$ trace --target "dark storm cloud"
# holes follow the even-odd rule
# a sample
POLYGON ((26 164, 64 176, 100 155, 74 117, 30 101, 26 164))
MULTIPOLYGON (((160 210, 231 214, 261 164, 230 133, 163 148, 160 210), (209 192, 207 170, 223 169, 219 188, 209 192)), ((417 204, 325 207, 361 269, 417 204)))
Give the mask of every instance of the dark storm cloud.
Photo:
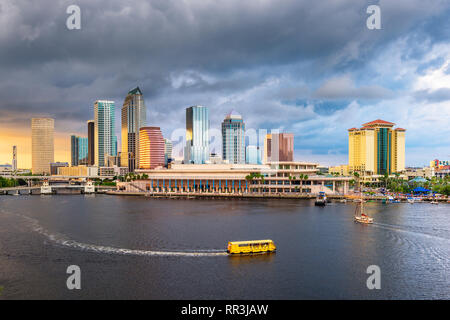
MULTIPOLYGON (((346 73, 364 73, 368 63, 374 59, 391 43, 400 37, 408 36, 411 49, 404 59, 423 55, 428 49, 421 46, 427 36, 439 29, 438 22, 447 27, 448 2, 438 0, 425 2, 418 0, 370 1, 232 0, 217 1, 199 0, 184 1, 174 0, 96 0, 0 0, 0 108, 3 124, 12 119, 21 123, 28 123, 29 118, 36 115, 49 115, 61 120, 72 120, 84 129, 84 121, 93 118, 93 102, 97 99, 112 99, 119 109, 128 90, 139 85, 144 93, 152 124, 161 126, 166 132, 184 125, 184 107, 195 104, 207 105, 211 108, 212 120, 217 121, 231 108, 241 111, 250 125, 265 123, 281 126, 310 119, 315 115, 312 105, 284 105, 283 101, 297 101, 301 99, 391 99, 396 93, 378 82, 364 84, 345 82, 346 73), (382 15, 382 30, 370 30, 366 28, 366 6, 376 3, 380 4, 382 15), (69 31, 66 27, 66 8, 74 3, 80 6, 82 19, 81 30, 69 31), (271 85, 271 77, 284 78, 278 86, 271 85), (333 84, 329 79, 342 79, 333 84), (270 114, 278 109, 276 116, 270 114)), ((446 41, 448 36, 430 37, 432 42, 446 41)))

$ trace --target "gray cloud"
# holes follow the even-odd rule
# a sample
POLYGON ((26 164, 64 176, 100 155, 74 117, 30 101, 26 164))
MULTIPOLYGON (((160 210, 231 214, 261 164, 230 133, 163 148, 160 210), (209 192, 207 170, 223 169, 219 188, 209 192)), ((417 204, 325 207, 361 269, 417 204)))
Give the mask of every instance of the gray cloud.
POLYGON ((445 87, 434 90, 420 90, 413 93, 413 96, 420 101, 435 102, 440 102, 450 100, 450 88, 446 87, 445 87))
POLYGON ((394 97, 394 93, 390 90, 376 85, 370 86, 362 86, 357 88, 349 76, 344 76, 342 77, 333 78, 327 81, 319 88, 313 93, 313 97, 320 99, 344 99, 348 100, 357 99, 389 99, 394 97))

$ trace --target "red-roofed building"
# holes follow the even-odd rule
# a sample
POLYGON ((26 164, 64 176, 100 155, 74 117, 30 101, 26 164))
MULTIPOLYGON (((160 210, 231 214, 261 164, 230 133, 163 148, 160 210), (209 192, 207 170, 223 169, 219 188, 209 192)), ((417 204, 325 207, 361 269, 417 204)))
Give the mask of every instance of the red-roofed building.
POLYGON ((384 126, 392 127, 396 124, 394 123, 379 119, 376 120, 363 124, 362 126, 365 127, 384 126))
POLYGON ((349 171, 353 171, 365 175, 370 175, 374 174, 378 175, 399 173, 405 170, 405 129, 401 128, 393 129, 394 123, 379 119, 370 122, 364 123, 360 129, 354 128, 348 129, 349 135, 349 171))

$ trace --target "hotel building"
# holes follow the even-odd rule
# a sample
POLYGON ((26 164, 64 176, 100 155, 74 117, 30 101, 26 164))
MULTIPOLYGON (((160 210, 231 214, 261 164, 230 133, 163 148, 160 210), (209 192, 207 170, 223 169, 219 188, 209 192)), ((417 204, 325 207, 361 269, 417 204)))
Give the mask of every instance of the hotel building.
POLYGON ((141 127, 139 135, 139 163, 140 169, 153 169, 164 165, 165 153, 165 144, 163 136, 161 131, 159 127, 141 127))
POLYGON ((209 130, 210 126, 209 119, 209 111, 207 107, 201 106, 192 106, 186 109, 186 144, 184 154, 184 163, 203 164, 209 160, 209 130))
POLYGON ((349 135, 349 157, 348 172, 358 172, 364 175, 381 175, 401 172, 405 170, 405 129, 401 128, 392 128, 396 124, 379 119, 363 124, 360 129, 354 128, 348 129, 349 135))
POLYGON ((31 120, 32 134, 32 174, 50 174, 50 163, 54 162, 54 119, 48 118, 34 118, 31 120))
POLYGON ((233 110, 226 117, 222 123, 223 160, 227 160, 231 164, 241 164, 245 163, 245 125, 243 121, 242 116, 233 110))
POLYGON ((146 125, 146 108, 144 102, 143 95, 139 87, 136 88, 128 92, 123 104, 121 112, 121 162, 123 166, 127 166, 132 173, 137 168, 139 168, 139 130, 146 125))
POLYGON ((292 162, 294 157, 294 133, 272 133, 266 135, 264 143, 264 163, 273 162, 292 162))
POLYGON ((95 166, 105 166, 106 156, 110 155, 115 156, 117 155, 117 137, 114 135, 115 131, 115 108, 114 101, 99 100, 94 103, 94 113, 95 119, 94 118, 95 127, 94 141, 95 149, 95 166))

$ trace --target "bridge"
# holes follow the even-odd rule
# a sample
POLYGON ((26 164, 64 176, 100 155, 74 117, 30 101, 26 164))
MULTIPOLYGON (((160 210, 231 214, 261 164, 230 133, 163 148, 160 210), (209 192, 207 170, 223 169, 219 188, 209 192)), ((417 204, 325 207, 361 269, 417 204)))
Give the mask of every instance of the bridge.
POLYGON ((0 188, 0 195, 6 195, 13 194, 11 195, 32 194, 48 194, 67 193, 71 194, 78 193, 104 193, 107 191, 115 190, 117 188, 113 186, 96 186, 92 184, 78 185, 63 184, 57 185, 53 185, 45 184, 42 186, 23 186, 4 188, 0 188))

